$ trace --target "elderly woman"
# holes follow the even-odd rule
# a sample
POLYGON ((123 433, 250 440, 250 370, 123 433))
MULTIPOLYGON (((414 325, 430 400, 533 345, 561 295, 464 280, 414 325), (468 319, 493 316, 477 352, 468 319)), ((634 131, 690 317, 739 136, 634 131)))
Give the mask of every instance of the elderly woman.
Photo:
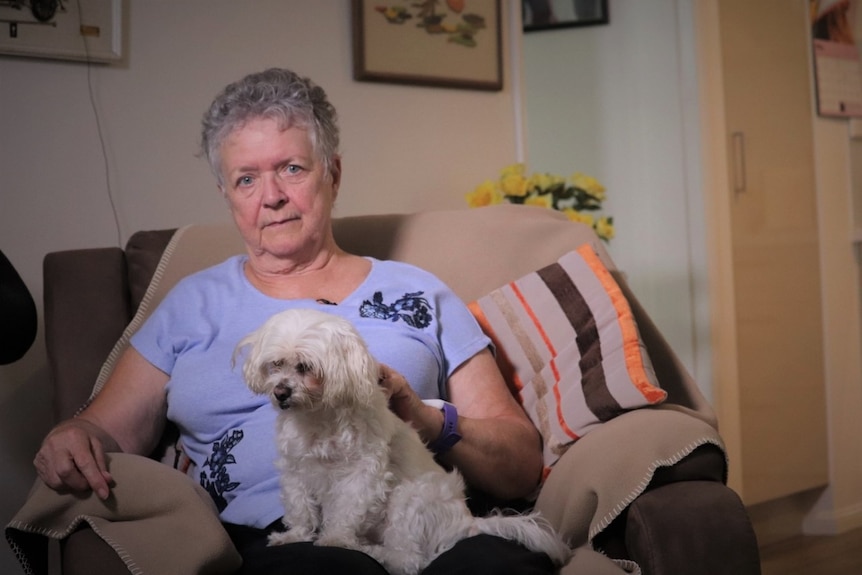
MULTIPOLYGON (((168 419, 179 427, 183 447, 220 511, 221 518, 244 560, 244 572, 385 573, 376 562, 358 551, 319 547, 303 543, 266 548, 267 533, 279 527, 283 510, 279 495, 273 439, 275 412, 267 399, 251 393, 230 361, 237 342, 278 311, 294 307, 320 308, 352 321, 382 365, 381 382, 391 390, 394 413, 413 425, 443 463, 459 468, 471 486, 501 499, 522 498, 536 487, 542 468, 539 434, 509 393, 489 349, 489 342, 459 299, 439 279, 413 266, 348 254, 335 243, 330 223, 342 176, 335 110, 320 87, 288 70, 270 69, 231 84, 216 98, 203 119, 202 147, 248 251, 180 282, 135 335, 104 389, 78 417, 61 423, 48 434, 34 461, 39 475, 52 489, 78 491, 93 490, 101 499, 109 496, 112 481, 103 453, 117 451, 146 454, 153 449, 168 419), (443 399, 452 404, 443 409, 423 403, 422 399, 443 399)), ((506 541, 480 535, 463 541, 432 563, 425 573, 472 573, 480 563, 482 572, 543 573, 551 571, 549 559, 506 541)))

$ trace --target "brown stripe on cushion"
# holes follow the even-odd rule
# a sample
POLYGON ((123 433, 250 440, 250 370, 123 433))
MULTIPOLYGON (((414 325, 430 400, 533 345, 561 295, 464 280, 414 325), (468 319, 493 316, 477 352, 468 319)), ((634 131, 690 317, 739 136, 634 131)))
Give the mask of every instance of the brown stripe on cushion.
POLYGON ((576 333, 576 340, 581 356, 579 364, 582 375, 581 383, 587 407, 593 412, 600 421, 608 421, 622 412, 622 408, 608 389, 602 364, 601 347, 598 341, 599 335, 595 320, 588 304, 570 277, 559 263, 554 263, 536 272, 554 296, 576 333))

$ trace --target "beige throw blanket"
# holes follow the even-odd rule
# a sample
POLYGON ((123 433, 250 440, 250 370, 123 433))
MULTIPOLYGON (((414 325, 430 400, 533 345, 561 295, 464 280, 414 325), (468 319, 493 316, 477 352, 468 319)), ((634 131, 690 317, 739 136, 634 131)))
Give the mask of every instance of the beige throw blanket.
MULTIPOLYGON (((218 521, 210 499, 194 481, 168 467, 143 458, 119 454, 112 456, 111 469, 118 483, 107 505, 90 496, 82 498, 57 494, 38 483, 24 507, 7 527, 7 537, 27 571, 45 545, 45 537, 64 538, 82 521, 89 523, 117 552, 133 573, 153 574, 230 573, 239 560, 218 521)), ((562 574, 640 573, 639 567, 629 562, 613 562, 591 549, 590 542, 647 487, 656 469, 676 463, 701 445, 712 444, 724 449, 717 431, 695 411, 668 403, 658 407, 630 412, 604 424, 575 443, 555 465, 538 497, 537 506, 577 551, 572 561, 563 569, 562 574)), ((132 334, 178 279, 243 251, 237 232, 227 225, 190 226, 177 232, 167 249, 139 311, 107 361, 93 392, 97 394, 132 334)))
POLYGON ((109 454, 109 468, 115 481, 111 496, 104 502, 91 492, 86 495, 59 494, 37 480, 24 506, 6 527, 6 536, 26 574, 42 575, 48 550, 48 538, 63 539, 85 522, 113 548, 132 573, 157 575, 222 574, 233 573, 241 564, 241 560, 221 524, 215 507, 206 491, 182 473, 146 457, 124 454, 109 454))

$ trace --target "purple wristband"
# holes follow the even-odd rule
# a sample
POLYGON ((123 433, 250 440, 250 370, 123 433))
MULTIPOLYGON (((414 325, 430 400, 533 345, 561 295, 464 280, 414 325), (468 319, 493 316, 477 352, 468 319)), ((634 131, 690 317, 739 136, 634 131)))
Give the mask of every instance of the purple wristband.
POLYGON ((438 438, 429 445, 429 449, 439 455, 446 452, 452 448, 462 437, 457 431, 458 414, 457 410, 453 404, 446 402, 442 402, 442 410, 444 417, 443 427, 438 438))

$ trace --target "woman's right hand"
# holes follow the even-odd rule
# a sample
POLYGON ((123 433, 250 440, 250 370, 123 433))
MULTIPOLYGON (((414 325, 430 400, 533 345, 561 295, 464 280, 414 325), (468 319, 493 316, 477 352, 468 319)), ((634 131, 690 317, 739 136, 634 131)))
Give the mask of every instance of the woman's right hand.
POLYGON ((106 463, 105 451, 118 451, 118 445, 107 433, 94 423, 79 417, 61 423, 48 433, 35 457, 34 462, 38 475, 49 487, 59 492, 84 492, 92 489, 101 500, 108 499, 113 481, 106 463))
POLYGON ((38 475, 48 486, 60 492, 82 493, 91 489, 103 500, 109 497, 113 481, 107 466, 106 453, 115 452, 146 454, 152 451, 163 431, 167 407, 165 389, 169 376, 151 364, 130 346, 120 357, 111 376, 101 391, 80 415, 60 423, 47 434, 34 460, 38 475))

